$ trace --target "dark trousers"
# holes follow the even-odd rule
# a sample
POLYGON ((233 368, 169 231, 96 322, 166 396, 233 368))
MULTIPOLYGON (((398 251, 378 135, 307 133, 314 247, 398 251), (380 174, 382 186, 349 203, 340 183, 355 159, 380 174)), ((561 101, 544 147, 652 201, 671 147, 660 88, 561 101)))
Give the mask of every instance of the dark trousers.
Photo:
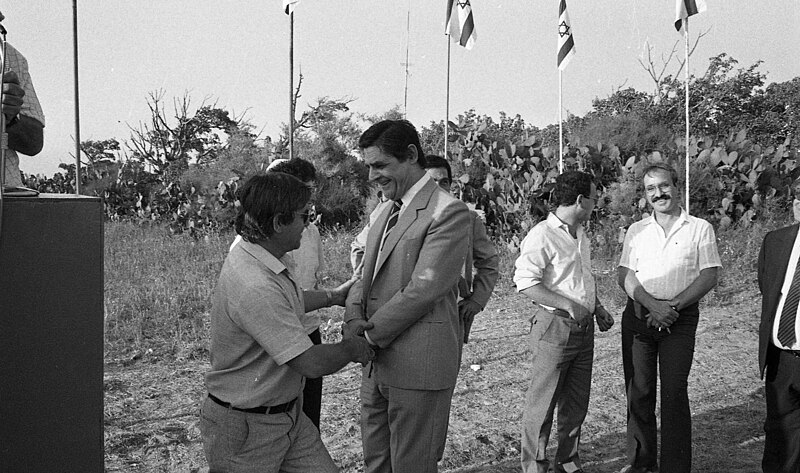
POLYGON ((764 473, 800 473, 800 357, 771 345, 768 349, 765 386, 767 415, 764 428, 766 434, 762 468, 764 473))
POLYGON ((629 299, 622 318, 622 351, 627 400, 627 454, 630 465, 655 470, 657 462, 657 426, 655 414, 657 382, 657 373, 660 377, 661 389, 661 440, 660 473, 689 473, 691 469, 691 416, 687 389, 689 372, 692 364, 699 313, 697 303, 680 311, 680 315, 670 328, 670 332, 648 327, 645 319, 636 317, 633 301, 629 299))
MULTIPOLYGON (((319 430, 320 425, 321 403, 322 395, 323 377, 310 379, 306 378, 305 385, 303 392, 303 411, 306 415, 319 430)), ((321 344, 321 334, 319 328, 308 336, 315 345, 321 344)))

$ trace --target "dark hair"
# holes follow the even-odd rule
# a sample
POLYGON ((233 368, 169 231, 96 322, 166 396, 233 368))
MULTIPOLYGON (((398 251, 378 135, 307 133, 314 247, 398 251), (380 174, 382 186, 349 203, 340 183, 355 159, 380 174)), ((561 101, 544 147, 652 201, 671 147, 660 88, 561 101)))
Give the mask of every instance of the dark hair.
POLYGON ((272 166, 268 168, 268 172, 279 172, 288 174, 293 176, 304 182, 307 182, 316 180, 316 171, 314 165, 308 161, 301 158, 294 158, 290 160, 282 160, 276 163, 272 166))
POLYGON ((642 176, 642 182, 648 174, 653 172, 657 172, 661 171, 669 174, 671 178, 673 186, 678 187, 678 173, 673 167, 668 164, 664 162, 655 162, 648 165, 644 170, 642 176))
POLYGON ((273 219, 278 216, 278 222, 282 224, 290 224, 295 217, 295 212, 303 208, 309 201, 312 191, 301 181, 295 177, 285 173, 271 171, 264 174, 253 176, 247 180, 237 193, 237 197, 239 205, 235 223, 236 232, 249 242, 254 243, 268 239, 274 232, 273 219))
POLYGON ((447 172, 448 178, 452 183, 452 174, 451 167, 448 161, 442 157, 437 155, 425 155, 425 163, 423 167, 426 169, 437 168, 445 168, 447 172))
POLYGON ((409 145, 414 145, 416 149, 418 158, 418 163, 421 167, 425 167, 425 158, 417 131, 413 125, 408 120, 384 120, 369 127, 359 138, 358 147, 362 150, 376 145, 383 152, 393 156, 402 162, 408 158, 408 149, 409 145))
POLYGON ((589 197, 591 193, 591 186, 593 179, 591 175, 580 171, 566 171, 556 177, 553 192, 553 198, 557 206, 566 206, 573 205, 579 195, 589 197))

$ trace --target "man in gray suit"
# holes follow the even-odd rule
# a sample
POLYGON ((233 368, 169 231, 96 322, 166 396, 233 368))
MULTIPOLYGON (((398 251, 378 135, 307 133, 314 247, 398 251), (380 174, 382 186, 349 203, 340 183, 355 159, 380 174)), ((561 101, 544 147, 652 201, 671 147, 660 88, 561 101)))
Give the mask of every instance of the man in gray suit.
POLYGON ((468 241, 469 211, 464 203, 440 189, 424 170, 424 157, 417 132, 411 123, 404 120, 386 120, 373 125, 360 138, 359 143, 371 181, 379 186, 386 201, 377 206, 370 219, 361 271, 362 279, 353 286, 347 298, 344 337, 363 336, 378 350, 377 358, 363 370, 361 391, 361 427, 366 472, 425 473, 438 471, 437 462, 442 457, 447 431, 450 403, 458 372, 461 343, 457 299, 457 284, 464 262, 468 241), (367 320, 372 327, 364 331, 367 320))

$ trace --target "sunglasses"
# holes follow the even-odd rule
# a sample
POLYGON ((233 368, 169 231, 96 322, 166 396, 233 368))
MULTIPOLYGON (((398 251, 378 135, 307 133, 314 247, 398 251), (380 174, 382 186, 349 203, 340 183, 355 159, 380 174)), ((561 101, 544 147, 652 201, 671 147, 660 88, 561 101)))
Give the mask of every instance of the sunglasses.
POLYGON ((306 225, 308 224, 311 217, 312 210, 309 210, 305 212, 295 212, 295 213, 300 215, 302 219, 304 224, 306 225))

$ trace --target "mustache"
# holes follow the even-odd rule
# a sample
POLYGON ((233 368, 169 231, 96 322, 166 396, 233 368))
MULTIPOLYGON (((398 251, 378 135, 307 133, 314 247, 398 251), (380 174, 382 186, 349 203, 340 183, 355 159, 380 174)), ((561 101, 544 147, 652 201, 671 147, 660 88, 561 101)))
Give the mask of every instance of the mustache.
POLYGON ((667 195, 662 195, 662 196, 651 199, 653 203, 663 200, 668 201, 666 200, 671 200, 671 197, 667 195))

